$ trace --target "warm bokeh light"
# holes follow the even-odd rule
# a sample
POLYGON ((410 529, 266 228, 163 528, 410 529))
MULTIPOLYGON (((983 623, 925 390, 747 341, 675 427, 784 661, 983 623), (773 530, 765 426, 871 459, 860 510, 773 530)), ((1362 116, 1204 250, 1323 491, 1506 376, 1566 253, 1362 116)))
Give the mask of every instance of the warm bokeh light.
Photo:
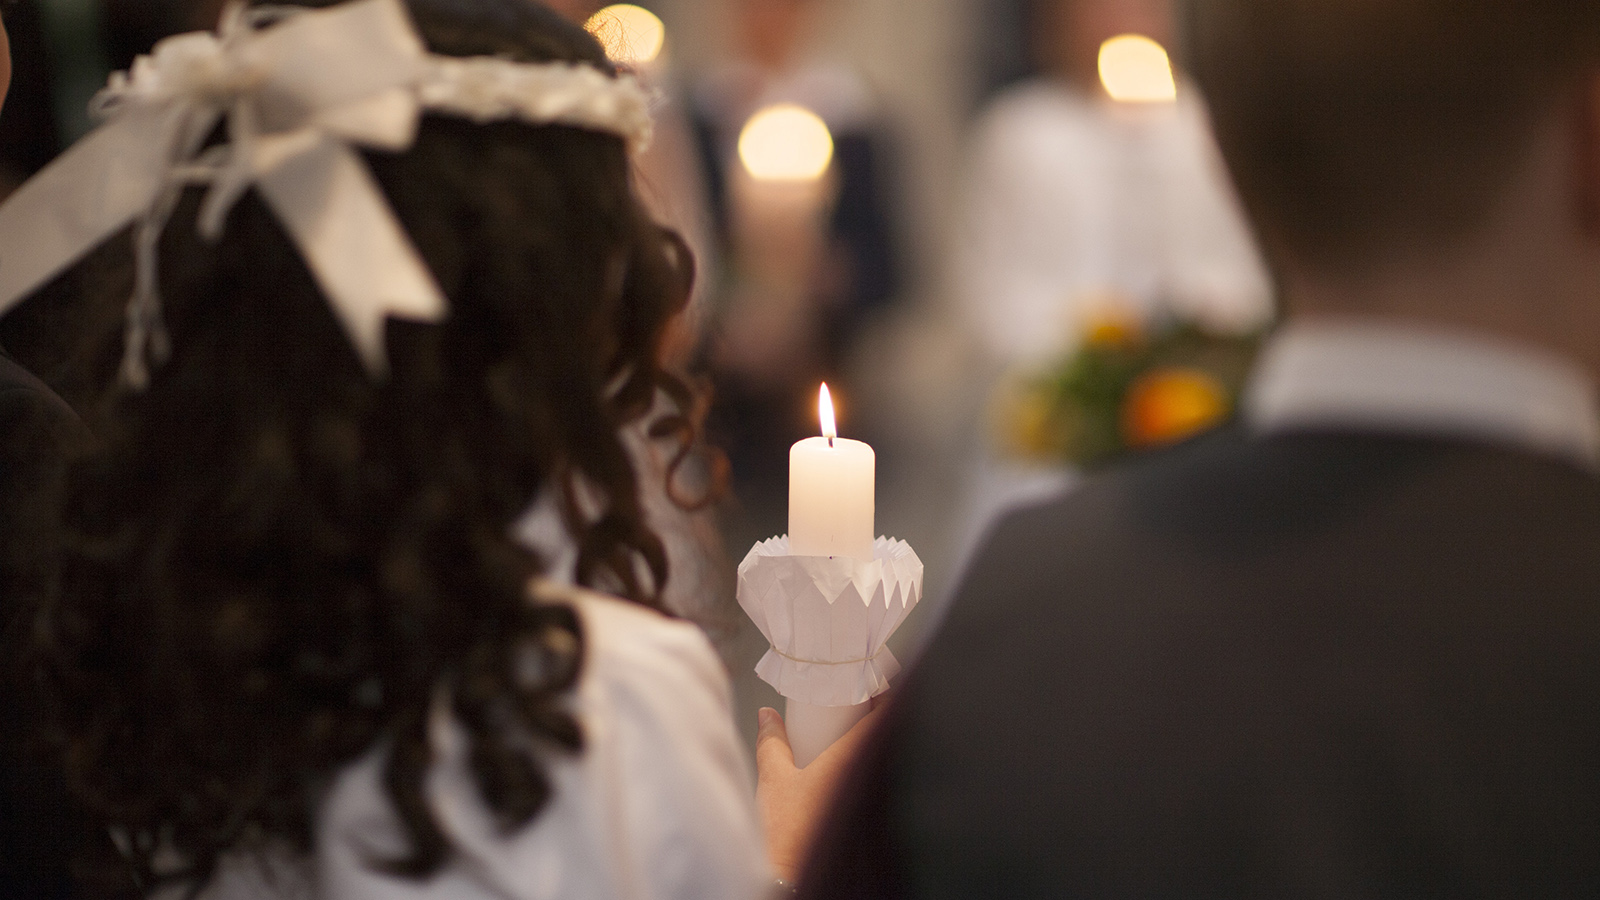
POLYGON ((598 11, 586 21, 585 28, 602 43, 609 58, 620 64, 636 66, 652 62, 661 52, 665 39, 665 29, 661 20, 650 11, 633 4, 613 4, 598 11))
POLYGON ((1116 101, 1141 103, 1170 102, 1176 99, 1177 89, 1168 54, 1160 44, 1146 36, 1129 34, 1111 38, 1102 44, 1099 52, 1098 65, 1101 81, 1108 95, 1116 101))
POLYGON ((819 394, 819 417, 823 436, 831 441, 837 437, 837 430, 834 409, 830 392, 826 383, 822 383, 819 394))
POLYGON ((814 112, 793 104, 780 104, 762 109, 753 116, 742 129, 738 143, 738 154, 746 170, 756 179, 767 181, 800 181, 818 179, 828 170, 833 154, 833 139, 825 123, 814 112))

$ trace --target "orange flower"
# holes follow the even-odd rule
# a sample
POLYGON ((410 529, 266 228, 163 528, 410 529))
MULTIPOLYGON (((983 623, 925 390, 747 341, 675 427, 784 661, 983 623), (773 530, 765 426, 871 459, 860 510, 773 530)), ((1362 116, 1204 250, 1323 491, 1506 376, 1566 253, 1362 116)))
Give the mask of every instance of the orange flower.
POLYGON ((1226 389, 1218 379, 1203 370, 1183 367, 1164 367, 1149 371, 1133 382, 1124 398, 1121 413, 1121 423, 1124 439, 1130 447, 1143 448, 1175 443, 1215 425, 1228 414, 1230 403, 1226 389))

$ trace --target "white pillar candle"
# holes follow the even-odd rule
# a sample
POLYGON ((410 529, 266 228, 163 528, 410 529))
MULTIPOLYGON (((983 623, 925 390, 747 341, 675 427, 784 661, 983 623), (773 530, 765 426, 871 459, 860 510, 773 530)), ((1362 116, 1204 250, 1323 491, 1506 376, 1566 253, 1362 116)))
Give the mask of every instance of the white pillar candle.
POLYGON ((790 450, 789 530, 790 554, 801 556, 844 556, 868 561, 873 558, 875 515, 875 453, 867 443, 837 437, 831 400, 826 384, 821 387, 818 407, 824 436, 797 441, 790 450))
MULTIPOLYGON (((823 436, 794 443, 790 455, 789 554, 799 556, 843 556, 865 561, 873 559, 875 521, 875 453, 867 443, 838 438, 831 397, 825 383, 819 390, 819 416, 823 436)), ((842 707, 817 706, 789 699, 786 710, 787 725, 796 764, 805 767, 867 714, 871 703, 842 707)))

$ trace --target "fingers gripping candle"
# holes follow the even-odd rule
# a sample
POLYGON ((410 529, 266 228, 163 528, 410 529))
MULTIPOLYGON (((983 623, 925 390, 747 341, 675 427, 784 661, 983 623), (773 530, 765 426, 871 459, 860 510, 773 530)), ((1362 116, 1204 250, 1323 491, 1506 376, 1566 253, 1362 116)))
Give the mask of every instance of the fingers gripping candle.
POLYGON ((789 527, 790 553, 799 556, 844 556, 867 561, 873 557, 875 504, 875 453, 867 443, 838 437, 831 397, 825 383, 819 393, 819 413, 823 436, 795 442, 790 451, 789 527))

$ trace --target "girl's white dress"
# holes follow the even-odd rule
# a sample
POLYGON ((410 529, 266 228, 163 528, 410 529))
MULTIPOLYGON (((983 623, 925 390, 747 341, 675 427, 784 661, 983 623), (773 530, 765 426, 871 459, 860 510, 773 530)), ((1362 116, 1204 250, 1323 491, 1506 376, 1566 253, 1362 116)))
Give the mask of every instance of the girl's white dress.
POLYGON ((381 784, 383 752, 380 748, 339 774, 319 813, 313 860, 239 854, 224 861, 203 900, 318 898, 329 900, 600 900, 706 900, 759 898, 771 883, 753 799, 753 778, 733 725, 729 684, 723 666, 699 629, 629 603, 581 589, 544 585, 579 612, 587 654, 572 704, 587 742, 580 755, 543 755, 555 794, 531 825, 512 834, 500 834, 469 770, 464 731, 443 711, 431 723, 436 762, 425 789, 456 853, 443 870, 426 882, 384 875, 368 863, 403 851, 402 831, 381 784))

